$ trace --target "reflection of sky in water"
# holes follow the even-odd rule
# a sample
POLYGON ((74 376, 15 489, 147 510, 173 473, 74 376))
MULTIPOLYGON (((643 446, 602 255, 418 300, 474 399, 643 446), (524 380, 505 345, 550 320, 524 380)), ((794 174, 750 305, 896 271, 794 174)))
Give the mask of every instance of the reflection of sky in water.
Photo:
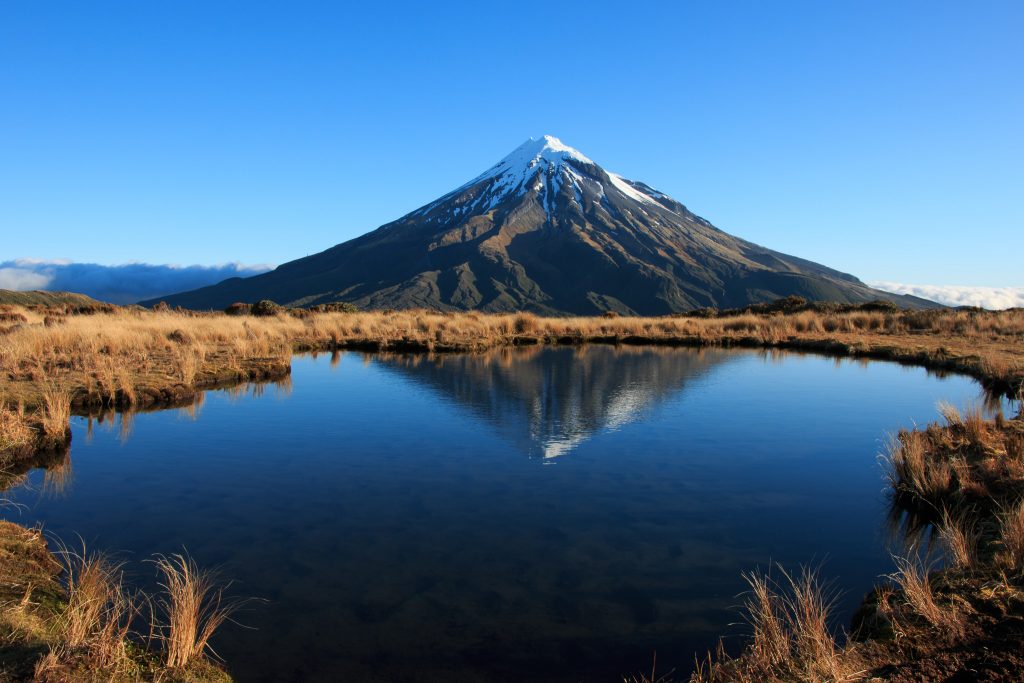
POLYGON ((938 399, 962 405, 980 397, 977 385, 963 378, 940 379, 917 369, 882 363, 865 364, 808 356, 742 352, 595 347, 491 352, 476 356, 362 356, 296 358, 291 385, 210 393, 194 410, 157 412, 95 426, 90 442, 85 419, 75 418, 72 460, 30 476, 31 490, 17 492, 22 523, 44 522, 48 531, 69 539, 77 532, 95 547, 121 554, 141 584, 154 580, 146 556, 186 546, 203 566, 221 565, 239 593, 268 600, 242 618, 257 630, 227 628, 216 645, 240 680, 607 681, 643 665, 657 648, 659 661, 682 670, 735 623, 741 572, 777 560, 790 566, 820 560, 845 592, 840 607, 846 617, 879 574, 892 570, 884 540, 884 485, 876 458, 889 431, 934 419, 938 399))

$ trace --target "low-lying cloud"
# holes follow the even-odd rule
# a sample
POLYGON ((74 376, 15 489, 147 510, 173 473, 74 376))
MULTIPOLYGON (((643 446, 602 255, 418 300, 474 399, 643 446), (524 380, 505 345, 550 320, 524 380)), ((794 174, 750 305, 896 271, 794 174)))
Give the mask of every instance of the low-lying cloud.
POLYGON ((976 306, 994 310, 1000 310, 1009 308, 1024 307, 1024 287, 987 287, 944 285, 918 285, 887 282, 872 282, 870 286, 889 292, 916 296, 932 300, 950 306, 976 306))
POLYGON ((232 277, 246 277, 271 270, 273 266, 232 263, 209 266, 193 265, 189 266, 137 263, 110 266, 97 264, 62 261, 46 261, 31 259, 18 259, 0 263, 0 289, 29 290, 70 291, 85 294, 99 300, 117 304, 127 304, 189 290, 213 284, 232 277))

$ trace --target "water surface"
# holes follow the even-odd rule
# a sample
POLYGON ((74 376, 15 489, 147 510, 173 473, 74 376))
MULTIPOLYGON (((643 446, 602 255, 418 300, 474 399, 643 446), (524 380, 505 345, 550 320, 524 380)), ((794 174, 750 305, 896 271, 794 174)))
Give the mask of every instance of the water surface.
POLYGON ((694 652, 713 646, 720 633, 738 637, 740 572, 777 561, 789 566, 819 562, 844 593, 839 612, 844 621, 879 575, 892 570, 885 530, 886 498, 878 458, 887 432, 933 420, 939 399, 962 405, 982 399, 977 383, 961 377, 940 378, 917 368, 767 352, 595 347, 497 350, 482 355, 339 355, 295 358, 290 384, 209 393, 198 408, 141 414, 111 429, 75 417, 70 469, 30 476, 31 489, 17 492, 22 523, 43 522, 49 532, 121 554, 142 586, 155 579, 144 558, 185 548, 204 566, 218 565, 234 582, 232 593, 266 599, 239 617, 251 630, 228 626, 216 638, 216 648, 239 681, 613 681, 646 665, 655 649, 662 664, 688 670, 694 652))

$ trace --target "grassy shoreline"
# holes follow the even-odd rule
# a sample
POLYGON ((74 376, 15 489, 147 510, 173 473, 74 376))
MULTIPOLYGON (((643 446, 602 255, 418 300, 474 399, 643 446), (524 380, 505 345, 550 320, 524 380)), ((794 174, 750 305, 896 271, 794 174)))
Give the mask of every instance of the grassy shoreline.
MULTIPOLYGON (((249 381, 281 380, 289 375, 292 353, 346 349, 437 353, 481 351, 499 346, 606 344, 790 349, 846 357, 886 360, 974 376, 992 393, 1010 394, 1024 387, 1024 311, 884 311, 874 310, 763 312, 713 316, 646 318, 543 318, 530 314, 496 315, 418 311, 383 312, 275 311, 263 316, 107 307, 96 310, 6 307, 8 323, 0 327, 0 466, 14 476, 33 462, 58 458, 70 445, 70 415, 191 405, 204 390, 249 381)), ((859 617, 857 637, 846 647, 837 646, 823 625, 826 602, 814 572, 776 581, 752 575, 754 639, 749 649, 734 659, 723 654, 707 659, 692 680, 699 682, 820 679, 853 680, 871 668, 909 666, 903 680, 913 680, 923 644, 934 643, 936 625, 908 607, 907 589, 876 592, 859 617), (885 638, 898 623, 902 647, 910 643, 919 650, 894 649, 885 638)), ((1024 606, 1024 586, 1014 578, 1003 582, 998 603, 979 601, 978 592, 999 578, 975 561, 970 575, 943 573, 931 578, 927 570, 909 563, 898 568, 896 583, 921 590, 922 583, 936 585, 931 603, 973 604, 973 614, 1000 609, 1018 615, 1018 596, 1024 606)), ((919 481, 935 480, 943 439, 936 437, 916 449, 919 481)), ((969 421, 976 433, 1001 434, 1024 422, 1016 419, 980 428, 975 417, 945 427, 954 431, 969 421)), ((987 529, 986 548, 1000 541, 991 530, 1001 526, 997 504, 979 528, 987 529)), ((960 639, 982 627, 966 618, 956 622, 960 639)), ((956 499, 960 492, 951 483, 928 504, 956 499)), ((0 530, 16 540, 29 531, 5 522, 0 530)), ((967 464, 947 468, 953 481, 963 482, 967 464)), ((985 473, 987 485, 1009 476, 1006 468, 985 473)), ((919 500, 894 478, 899 501, 919 500)), ((919 437, 901 436, 900 444, 914 442, 919 437)), ((41 557, 38 546, 23 557, 41 557)), ((206 674, 215 678, 224 674, 214 667, 206 674)), ((947 637, 944 641, 954 651, 958 644, 947 637)), ((35 565, 23 566, 26 577, 35 565)))
POLYGON ((438 352, 474 352, 498 346, 611 344, 792 349, 847 357, 889 360, 973 376, 994 393, 1012 393, 1024 383, 1024 311, 991 312, 854 310, 845 312, 743 313, 723 317, 601 318, 543 318, 530 314, 439 313, 426 311, 372 312, 338 312, 282 311, 262 316, 104 308, 90 315, 69 314, 58 308, 22 308, 7 306, 6 315, 19 321, 0 330, 0 458, 22 456, 66 442, 66 421, 69 414, 187 404, 202 390, 244 381, 278 379, 290 373, 290 358, 294 352, 345 349, 438 352))

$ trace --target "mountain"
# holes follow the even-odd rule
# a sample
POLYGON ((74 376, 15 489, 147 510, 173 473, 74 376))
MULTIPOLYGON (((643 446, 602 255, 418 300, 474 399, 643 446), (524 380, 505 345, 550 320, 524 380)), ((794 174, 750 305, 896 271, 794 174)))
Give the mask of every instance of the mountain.
POLYGON ((253 277, 228 279, 218 284, 163 298, 168 304, 197 309, 220 309, 236 301, 251 302, 265 298, 296 307, 344 300, 363 308, 478 309, 484 311, 528 310, 545 314, 592 314, 608 311, 630 314, 657 315, 708 306, 737 307, 795 294, 809 299, 854 303, 885 298, 913 308, 921 301, 872 289, 853 276, 733 237, 690 212, 683 204, 645 184, 608 172, 578 151, 549 136, 529 140, 484 173, 437 200, 367 234, 253 277))

